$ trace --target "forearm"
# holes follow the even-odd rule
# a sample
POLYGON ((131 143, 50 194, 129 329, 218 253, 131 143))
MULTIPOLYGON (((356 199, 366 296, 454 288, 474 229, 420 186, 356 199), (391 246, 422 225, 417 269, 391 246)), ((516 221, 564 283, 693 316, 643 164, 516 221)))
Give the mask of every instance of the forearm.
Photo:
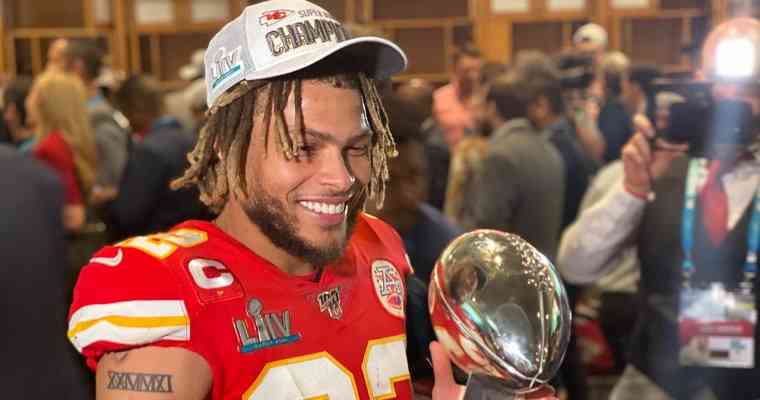
POLYGON ((601 133, 592 120, 581 120, 576 122, 576 131, 578 139, 585 150, 595 161, 602 161, 605 150, 605 141, 601 133))
POLYGON ((564 233, 561 241, 558 258, 558 265, 564 277, 570 282, 582 284, 594 282, 603 276, 613 265, 608 265, 610 261, 622 251, 637 228, 643 213, 645 201, 630 194, 623 187, 622 182, 617 182, 609 192, 598 202, 581 213, 578 218, 564 233))

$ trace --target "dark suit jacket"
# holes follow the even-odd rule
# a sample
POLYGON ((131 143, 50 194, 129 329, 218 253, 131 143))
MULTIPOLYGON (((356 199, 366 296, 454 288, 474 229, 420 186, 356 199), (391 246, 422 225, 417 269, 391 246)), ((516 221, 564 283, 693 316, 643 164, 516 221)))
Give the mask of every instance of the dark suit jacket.
POLYGON ((108 212, 114 239, 157 232, 166 230, 179 223, 189 219, 207 219, 210 215, 199 199, 198 191, 192 187, 174 191, 170 187, 171 181, 181 176, 188 166, 187 153, 192 150, 195 144, 195 136, 184 130, 176 119, 163 118, 155 123, 143 141, 134 144, 122 178, 117 198, 109 205, 108 212))
POLYGON ((481 174, 475 178, 475 189, 471 196, 472 201, 465 213, 462 224, 465 229, 485 228, 496 229, 519 235, 534 246, 553 261, 558 247, 564 200, 564 168, 562 159, 552 144, 532 127, 527 119, 513 119, 495 131, 490 139, 488 152, 485 157, 481 174))
POLYGON ((3 256, 2 271, 4 278, 0 280, 0 319, 3 323, 3 338, 0 342, 0 352, 3 361, 0 365, 0 385, 5 399, 88 399, 82 362, 66 339, 66 317, 69 301, 66 297, 68 291, 66 248, 62 223, 63 191, 57 176, 35 160, 21 155, 11 147, 0 144, 0 205, 0 252, 3 256))

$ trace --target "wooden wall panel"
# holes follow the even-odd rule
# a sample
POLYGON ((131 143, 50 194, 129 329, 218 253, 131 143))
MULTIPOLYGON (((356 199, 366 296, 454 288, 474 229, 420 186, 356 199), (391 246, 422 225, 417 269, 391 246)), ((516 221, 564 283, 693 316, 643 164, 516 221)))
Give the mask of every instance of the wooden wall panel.
POLYGON ((139 42, 139 52, 140 68, 140 72, 143 73, 155 76, 152 65, 151 58, 150 38, 149 35, 140 35, 138 40, 139 42))
POLYGON ((160 75, 160 79, 166 81, 172 81, 179 80, 178 70, 189 62, 193 52, 198 49, 205 48, 213 35, 210 31, 209 33, 202 32, 200 33, 185 33, 174 35, 162 35, 160 39, 161 68, 160 75))
POLYGON ((424 74, 445 73, 446 55, 444 44, 444 33, 443 29, 433 28, 404 28, 395 31, 395 39, 399 46, 404 49, 409 56, 409 65, 406 71, 407 74, 424 74))
POLYGON ((521 22, 513 24, 513 56, 522 50, 539 50, 551 55, 561 50, 563 46, 563 28, 561 22, 521 22))
POLYGON ((42 28, 65 27, 85 27, 84 8, 84 3, 80 0, 12 0, 12 23, 15 28, 42 28))
POLYGON ((336 19, 341 20, 346 20, 346 1, 356 1, 354 0, 309 0, 312 2, 322 7, 330 12, 336 19))
POLYGON ((682 41, 682 24, 679 18, 664 18, 654 19, 632 18, 624 23, 629 29, 628 37, 624 44, 623 51, 628 54, 633 62, 644 62, 655 63, 665 66, 681 65, 684 45, 682 41))
POLYGON ((26 39, 16 39, 14 41, 16 69, 16 73, 20 75, 27 75, 31 76, 33 74, 32 63, 32 52, 30 40, 26 39))
POLYGON ((469 0, 375 0, 374 3, 373 13, 374 19, 380 20, 389 19, 432 18, 459 17, 465 17, 469 16, 468 9, 469 0))
POLYGON ((660 0, 660 7, 665 10, 692 9, 707 10, 709 4, 708 0, 660 0))

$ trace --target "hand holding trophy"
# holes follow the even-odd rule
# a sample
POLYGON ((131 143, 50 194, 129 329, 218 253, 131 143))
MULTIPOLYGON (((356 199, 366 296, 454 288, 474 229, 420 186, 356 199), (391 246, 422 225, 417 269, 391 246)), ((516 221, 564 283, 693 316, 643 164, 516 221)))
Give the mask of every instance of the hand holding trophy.
POLYGON ((515 399, 537 391, 552 378, 561 364, 569 339, 571 323, 571 313, 565 289, 555 268, 547 258, 519 236, 494 230, 477 230, 458 237, 444 251, 433 270, 428 295, 431 318, 438 340, 454 363, 469 375, 464 400, 515 399))

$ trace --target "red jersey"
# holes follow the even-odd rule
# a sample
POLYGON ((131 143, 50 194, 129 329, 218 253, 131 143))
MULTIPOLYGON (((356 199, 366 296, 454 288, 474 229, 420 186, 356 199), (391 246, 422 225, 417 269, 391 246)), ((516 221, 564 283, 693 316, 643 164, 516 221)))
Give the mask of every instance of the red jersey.
POLYGON ((318 282, 288 275, 209 223, 196 221, 187 222, 166 233, 133 238, 98 252, 81 271, 69 317, 69 338, 94 370, 103 353, 145 346, 182 347, 201 355, 213 372, 212 399, 219 399, 412 399, 412 393, 405 352, 404 279, 411 270, 398 234, 386 224, 362 213, 342 259, 324 270, 318 282))
POLYGON ((66 205, 78 205, 84 203, 84 198, 78 182, 74 157, 71 148, 64 138, 60 131, 53 131, 38 142, 33 150, 33 156, 37 159, 45 163, 56 171, 64 188, 66 205))

